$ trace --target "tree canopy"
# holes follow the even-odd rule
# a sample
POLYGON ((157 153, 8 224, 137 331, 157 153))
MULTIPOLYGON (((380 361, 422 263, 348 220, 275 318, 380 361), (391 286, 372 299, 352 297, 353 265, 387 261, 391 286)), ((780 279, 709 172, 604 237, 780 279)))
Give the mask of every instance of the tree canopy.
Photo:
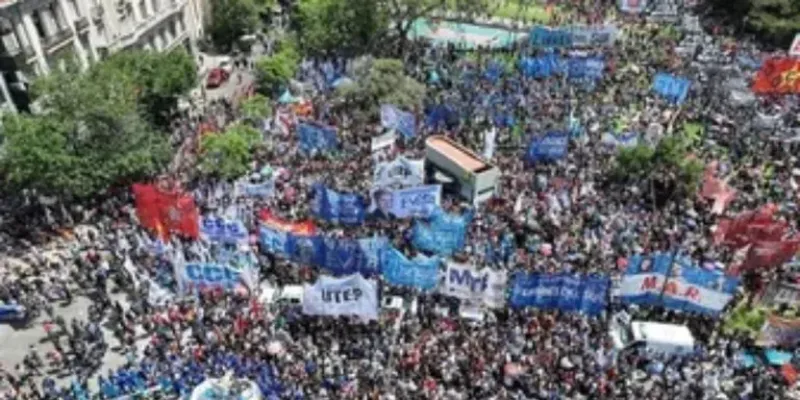
POLYGON ((197 83, 197 69, 192 56, 182 49, 177 50, 163 53, 139 50, 125 51, 113 54, 103 62, 94 66, 95 70, 106 69, 117 70, 131 78, 135 84, 139 102, 148 120, 161 126, 167 126, 169 112, 174 109, 180 96, 189 92, 197 83))
POLYGON ((800 32, 800 2, 793 0, 712 0, 710 4, 714 13, 724 15, 739 26, 743 20, 745 28, 759 34, 757 39, 767 42, 783 47, 788 46, 796 33, 800 32))
POLYGON ((271 117, 272 111, 268 98, 260 94, 256 94, 244 100, 240 105, 243 117, 248 119, 259 120, 271 117))
POLYGON ((247 125, 238 124, 230 127, 222 133, 206 135, 201 142, 199 169, 205 175, 228 180, 232 180, 240 177, 249 171, 253 152, 261 142, 261 135, 257 130, 247 125))
POLYGON ((349 56, 361 55, 382 50, 383 55, 401 53, 414 20, 424 17, 428 17, 434 12, 447 10, 475 14, 486 11, 492 2, 487 0, 304 0, 300 0, 296 8, 294 29, 297 33, 304 52, 312 54, 335 54, 349 56))
POLYGON ((116 184, 125 184, 132 180, 156 174, 169 158, 169 148, 165 135, 157 130, 144 118, 139 107, 140 94, 143 90, 130 71, 101 63, 82 73, 74 69, 57 71, 35 82, 34 89, 43 113, 38 115, 9 115, 3 121, 5 141, 3 154, 0 158, 0 173, 6 183, 4 187, 12 191, 32 189, 43 195, 53 195, 69 199, 85 198, 116 184))
POLYGON ((670 194, 669 198, 662 197, 649 199, 661 206, 667 200, 674 200, 694 193, 702 177, 704 165, 701 160, 690 153, 694 139, 685 135, 673 135, 663 138, 654 148, 644 143, 633 147, 620 149, 617 155, 611 177, 618 182, 646 184, 648 192, 657 187, 664 188, 663 192, 670 194))
POLYGON ((283 87, 289 83, 289 80, 293 78, 297 72, 299 65, 300 57, 297 51, 291 42, 282 42, 280 45, 280 50, 273 55, 260 58, 256 63, 256 74, 259 90, 266 94, 275 94, 283 87))
POLYGON ((265 14, 275 4, 275 0, 211 0, 210 4, 213 11, 213 18, 208 28, 208 32, 215 47, 221 52, 229 52, 242 36, 256 32, 262 20, 261 16, 265 14))
POLYGON ((425 86, 411 77, 405 74, 402 62, 396 59, 375 59, 358 63, 360 67, 354 68, 353 83, 340 85, 334 93, 340 103, 357 109, 365 113, 367 117, 377 117, 381 104, 392 104, 411 111, 422 104, 426 91, 425 86))

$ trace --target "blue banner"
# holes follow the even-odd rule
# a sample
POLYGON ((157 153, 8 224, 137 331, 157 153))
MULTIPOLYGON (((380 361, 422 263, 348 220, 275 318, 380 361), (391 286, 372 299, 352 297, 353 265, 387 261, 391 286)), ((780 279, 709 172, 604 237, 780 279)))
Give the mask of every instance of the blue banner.
POLYGON ((572 57, 567 60, 567 71, 569 79, 602 79, 605 68, 605 60, 600 57, 572 57))
POLYGON ((511 292, 510 303, 512 307, 533 307, 548 310, 556 309, 567 312, 579 312, 590 315, 598 315, 606 308, 606 295, 610 285, 610 280, 606 277, 575 276, 566 274, 553 275, 549 274, 538 274, 518 273, 515 278, 514 285, 511 292))
POLYGON ((275 190, 275 186, 274 181, 270 179, 268 181, 259 183, 241 182, 236 182, 236 191, 238 195, 249 197, 260 197, 264 198, 272 196, 275 190))
POLYGON ((566 70, 565 62, 554 54, 550 53, 542 56, 534 57, 525 57, 520 60, 519 67, 525 77, 542 78, 546 78, 555 75, 564 73, 566 70))
POLYGON ((327 188, 320 184, 314 185, 314 197, 311 208, 313 214, 318 218, 334 223, 340 223, 346 225, 358 225, 364 222, 366 207, 363 197, 361 195, 348 193, 339 193, 327 188))
POLYGON ((463 215, 453 215, 445 213, 441 211, 436 211, 428 223, 417 221, 413 227, 412 238, 412 244, 418 249, 431 252, 438 255, 452 255, 454 252, 462 250, 465 244, 465 240, 467 228, 472 218, 472 214, 468 213, 463 215))
POLYGON ((438 104, 433 106, 426 111, 426 119, 425 124, 431 127, 448 126, 457 124, 459 120, 459 115, 451 105, 438 104))
POLYGON ((373 187, 371 194, 372 202, 368 210, 370 218, 377 219, 423 217, 428 217, 439 207, 441 199, 441 185, 426 185, 396 190, 391 190, 378 187, 373 187))
POLYGON ((601 139, 602 144, 611 148, 626 148, 635 147, 639 142, 639 134, 635 132, 626 132, 617 134, 617 133, 608 132, 603 135, 601 139))
POLYGON ((439 277, 439 259, 419 256, 413 260, 409 260, 401 253, 393 248, 389 247, 383 253, 381 259, 381 269, 384 279, 390 284, 400 286, 408 286, 423 290, 433 290, 438 285, 439 277))
POLYGON ((325 250, 324 241, 322 237, 318 235, 300 235, 288 232, 285 251, 289 259, 301 265, 316 266, 324 265, 325 261, 325 250))
POLYGON ((200 228, 201 235, 209 241, 228 243, 240 243, 247 242, 249 238, 249 233, 243 222, 235 220, 228 220, 218 217, 208 216, 201 219, 200 228))
POLYGON ((334 276, 351 275, 349 274, 359 273, 365 276, 371 276, 379 274, 379 263, 380 253, 389 241, 385 238, 378 237, 363 239, 340 239, 326 236, 323 240, 324 261, 320 267, 326 269, 334 276))
POLYGON ((654 92, 674 103, 679 104, 684 102, 688 94, 692 82, 687 79, 678 77, 665 73, 658 73, 655 77, 652 88, 654 92))
POLYGON ((537 26, 532 29, 529 35, 530 44, 535 47, 546 48, 583 47, 612 46, 615 40, 618 32, 617 26, 611 25, 606 25, 604 26, 570 26, 555 28, 551 28, 543 26, 537 26))
POLYGON ((277 255, 284 256, 287 254, 287 243, 289 239, 289 233, 283 230, 268 228, 263 225, 259 231, 259 242, 263 251, 277 255))
POLYGON ((717 315, 732 299, 738 285, 738 279, 726 276, 717 271, 702 268, 690 258, 675 253, 659 253, 647 255, 634 255, 629 257, 627 270, 620 283, 619 298, 626 303, 662 306, 673 309, 706 314, 717 315))
POLYGON ((573 44, 573 37, 571 32, 565 29, 554 28, 550 28, 542 26, 536 26, 531 31, 529 35, 530 44, 535 47, 545 47, 549 48, 560 47, 571 47, 573 44))
POLYGON ((404 111, 390 104, 383 104, 381 107, 381 124, 384 128, 393 129, 399 132, 406 138, 411 138, 415 136, 417 132, 417 120, 412 113, 404 111))
POLYGON ((559 160, 565 157, 567 151, 569 138, 569 133, 565 132, 548 132, 545 136, 533 139, 530 144, 526 154, 526 158, 529 162, 552 161, 559 160))
POLYGON ((380 257, 384 248, 388 242, 387 238, 379 236, 359 239, 337 238, 318 235, 300 235, 288 232, 262 227, 260 231, 260 240, 263 250, 270 253, 283 256, 295 262, 326 269, 336 276, 360 273, 365 276, 369 276, 377 274, 380 268, 380 257))
POLYGON ((304 152, 309 153, 315 150, 320 151, 332 150, 338 148, 338 140, 335 127, 318 126, 307 123, 300 123, 298 126, 298 133, 300 145, 300 149, 304 152))
POLYGON ((232 290, 241 285, 252 289, 254 284, 258 284, 256 272, 249 268, 238 268, 223 264, 215 263, 189 262, 187 263, 177 263, 176 268, 176 278, 180 291, 185 294, 192 293, 202 289, 213 289, 232 290))

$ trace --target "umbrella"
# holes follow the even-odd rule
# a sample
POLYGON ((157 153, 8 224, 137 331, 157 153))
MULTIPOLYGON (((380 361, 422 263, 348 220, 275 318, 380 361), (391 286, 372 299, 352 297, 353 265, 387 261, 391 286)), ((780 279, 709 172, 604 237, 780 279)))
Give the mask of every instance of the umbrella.
POLYGON ((287 89, 278 99, 279 103, 284 104, 288 104, 297 102, 297 99, 293 96, 291 94, 287 89))

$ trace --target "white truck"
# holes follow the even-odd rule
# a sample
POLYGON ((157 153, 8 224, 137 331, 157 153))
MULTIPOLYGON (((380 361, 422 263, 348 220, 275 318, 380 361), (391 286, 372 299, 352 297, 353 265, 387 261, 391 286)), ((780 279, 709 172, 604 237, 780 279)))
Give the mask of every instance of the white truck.
POLYGON ((623 318, 613 318, 609 333, 614 346, 617 352, 635 348, 642 347, 653 352, 669 355, 691 354, 695 349, 695 339, 689 329, 683 325, 668 324, 664 323, 635 321, 627 321, 623 318))

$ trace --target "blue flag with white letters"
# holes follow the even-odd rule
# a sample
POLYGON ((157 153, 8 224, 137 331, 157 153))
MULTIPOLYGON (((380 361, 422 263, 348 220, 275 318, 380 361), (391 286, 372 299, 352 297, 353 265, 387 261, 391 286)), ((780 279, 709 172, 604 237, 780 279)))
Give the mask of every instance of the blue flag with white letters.
POLYGON ((298 125, 298 132, 300 148, 304 153, 310 153, 314 151, 330 151, 338 148, 338 140, 335 128, 327 126, 319 126, 304 122, 298 125))
POLYGON ((399 108, 393 105, 381 105, 381 122, 382 126, 389 129, 393 129, 399 132, 406 138, 414 137, 416 132, 416 119, 413 113, 400 110, 399 108))
POLYGON ((510 298, 510 304, 514 307, 533 307, 546 310, 556 309, 566 312, 578 312, 590 315, 598 315, 606 308, 606 297, 611 281, 606 277, 581 276, 565 274, 556 274, 518 273, 515 278, 510 298))
POLYGON ((339 193, 328 188, 320 184, 314 185, 314 197, 311 208, 313 213, 317 218, 336 223, 340 223, 346 225, 358 225, 364 222, 366 207, 364 199, 361 195, 352 193, 339 193))
POLYGON ((687 79, 675 76, 671 74, 663 73, 658 73, 655 77, 653 84, 653 91, 675 104, 681 104, 685 101, 692 83, 687 79))
POLYGON ((410 260, 397 250, 388 246, 381 257, 381 269, 384 279, 390 284, 400 286, 407 286, 417 288, 423 290, 432 290, 438 285, 439 277, 439 266, 440 262, 438 258, 432 257, 418 256, 412 260, 410 260))
POLYGON ((425 223, 419 220, 415 223, 412 234, 412 244, 418 249, 431 252, 438 255, 451 255, 455 252, 464 248, 467 228, 472 218, 472 212, 461 215, 448 214, 438 209, 431 217, 429 222, 425 223))
POLYGON ((526 154, 527 161, 531 162, 552 161, 559 160, 565 157, 567 151, 569 138, 569 133, 565 132, 549 132, 542 137, 535 138, 531 141, 526 154))

